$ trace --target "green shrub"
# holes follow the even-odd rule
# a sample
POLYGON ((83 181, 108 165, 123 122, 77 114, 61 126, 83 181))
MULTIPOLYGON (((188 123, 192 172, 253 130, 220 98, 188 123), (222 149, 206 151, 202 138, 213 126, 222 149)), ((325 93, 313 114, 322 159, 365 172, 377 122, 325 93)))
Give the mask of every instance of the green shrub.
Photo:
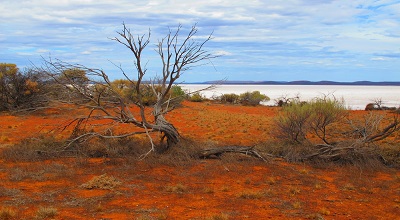
POLYGON ((183 88, 177 85, 173 85, 175 86, 172 86, 170 91, 171 95, 171 103, 174 105, 178 105, 184 100, 188 97, 187 96, 186 92, 182 89, 183 88))
POLYGON ((197 93, 192 94, 189 98, 189 101, 194 102, 201 102, 205 100, 205 99, 201 94, 197 92, 197 93))
POLYGON ((282 108, 282 112, 279 116, 275 121, 277 129, 275 131, 274 135, 278 138, 289 142, 296 143, 301 143, 306 140, 306 136, 310 128, 308 123, 310 118, 312 114, 311 106, 307 104, 305 106, 300 102, 296 101, 282 108))
POLYGON ((334 131, 329 131, 333 124, 339 123, 347 116, 347 112, 343 101, 341 100, 326 98, 317 98, 308 104, 312 113, 309 121, 309 125, 313 133, 326 144, 331 144, 331 140, 328 140, 328 136, 332 136, 334 131))
POLYGON ((308 134, 313 134, 315 135, 326 144, 330 144, 332 142, 327 137, 333 137, 335 133, 332 128, 334 123, 339 123, 346 117, 347 113, 343 101, 328 98, 317 98, 307 103, 299 101, 294 101, 282 108, 282 113, 276 121, 277 129, 275 134, 280 138, 290 142, 301 143, 305 141, 308 134))
POLYGON ((258 91, 254 91, 252 92, 247 92, 240 94, 239 98, 239 102, 243 105, 248 105, 255 106, 260 104, 260 102, 267 101, 271 100, 270 99, 269 97, 263 94, 262 94, 258 91))
POLYGON ((219 97, 218 98, 219 101, 223 103, 226 103, 235 104, 239 103, 239 95, 232 93, 230 94, 224 94, 219 97))

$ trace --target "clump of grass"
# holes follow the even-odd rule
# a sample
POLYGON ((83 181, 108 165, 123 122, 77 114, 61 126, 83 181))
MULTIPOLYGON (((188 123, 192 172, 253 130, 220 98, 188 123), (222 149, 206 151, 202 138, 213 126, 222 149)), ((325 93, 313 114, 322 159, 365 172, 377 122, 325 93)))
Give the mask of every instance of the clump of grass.
POLYGON ((292 196, 299 194, 301 191, 299 188, 295 187, 291 188, 290 187, 289 191, 292 196))
POLYGON ((222 186, 220 190, 223 192, 228 192, 230 189, 230 187, 228 186, 222 186))
POLYGON ((300 170, 299 169, 300 174, 304 174, 302 175, 307 174, 309 173, 309 170, 305 168, 304 168, 300 170))
POLYGON ((165 190, 168 192, 175 193, 179 193, 179 194, 187 192, 188 188, 188 187, 180 183, 177 183, 179 184, 167 186, 165 190))
POLYGON ((1 136, 0 140, 4 142, 8 142, 11 140, 6 136, 1 136))
POLYGON ((227 220, 229 219, 229 215, 225 213, 219 213, 221 214, 216 214, 206 219, 209 220, 227 220))
POLYGON ((292 203, 293 208, 296 209, 300 209, 302 206, 301 202, 297 201, 296 201, 292 203))
POLYGON ((10 161, 38 161, 56 157, 60 156, 60 150, 64 144, 62 142, 58 141, 53 137, 48 137, 42 136, 34 139, 27 139, 22 141, 22 142, 4 149, 4 150, 0 155, 3 159, 10 161))
POLYGON ((88 182, 81 185, 82 188, 89 189, 109 189, 107 190, 113 189, 121 184, 121 182, 115 178, 106 174, 105 174, 98 176, 94 177, 89 181, 88 182))
POLYGON ((319 212, 320 214, 325 215, 330 215, 330 211, 325 207, 324 207, 320 209, 319 212))
POLYGON ((9 207, 2 207, 0 210, 0 220, 4 220, 13 219, 16 215, 16 214, 15 210, 9 207))
POLYGON ((237 197, 244 199, 260 199, 267 196, 271 194, 271 192, 269 191, 259 191, 247 190, 239 193, 237 197))
POLYGON ((357 188, 353 185, 354 184, 348 183, 343 186, 343 190, 350 191, 354 190, 357 188))
POLYGON ((11 188, 11 189, 0 186, 0 197, 5 196, 13 197, 17 196, 21 194, 21 190, 13 188, 11 188))
POLYGON ((324 218, 320 215, 322 214, 316 213, 312 214, 310 214, 306 216, 307 219, 320 220, 324 220, 324 218))
POLYGON ((270 177, 267 179, 267 183, 270 185, 272 185, 276 184, 276 178, 274 177, 270 177))
POLYGON ((36 217, 37 219, 41 219, 54 218, 57 214, 58 212, 56 208, 50 207, 39 207, 39 208, 36 213, 36 217))
POLYGON ((98 203, 96 207, 95 208, 96 213, 97 212, 101 212, 105 209, 104 208, 100 202, 99 205, 98 203))
POLYGON ((204 193, 211 194, 215 192, 213 188, 206 187, 203 189, 204 193))
POLYGON ((322 189, 323 187, 321 183, 320 182, 316 182, 314 186, 316 190, 317 189, 322 189))

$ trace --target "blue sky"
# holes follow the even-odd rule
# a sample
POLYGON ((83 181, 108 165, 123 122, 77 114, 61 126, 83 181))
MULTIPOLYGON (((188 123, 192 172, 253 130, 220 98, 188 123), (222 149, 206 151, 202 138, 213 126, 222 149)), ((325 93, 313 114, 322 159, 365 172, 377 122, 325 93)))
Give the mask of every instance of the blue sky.
POLYGON ((120 65, 127 71, 133 71, 132 56, 125 47, 109 39, 118 35, 115 32, 121 30, 124 21, 134 34, 144 34, 151 28, 152 39, 144 58, 148 66, 149 78, 161 73, 160 61, 154 49, 156 42, 168 33, 168 28, 175 28, 181 23, 184 31, 196 23, 199 29, 198 36, 199 40, 213 32, 214 39, 205 48, 214 54, 223 55, 184 74, 181 81, 188 82, 197 82, 222 79, 235 80, 272 80, 281 81, 304 80, 318 81, 322 80, 349 81, 369 80, 374 81, 400 81, 400 1, 378 0, 240 0, 199 0, 193 1, 181 0, 19 0, 0 0, 0 62, 15 63, 21 68, 34 64, 41 65, 41 56, 57 58, 67 62, 76 63, 105 70, 112 79, 123 78, 118 69, 112 63, 120 65))

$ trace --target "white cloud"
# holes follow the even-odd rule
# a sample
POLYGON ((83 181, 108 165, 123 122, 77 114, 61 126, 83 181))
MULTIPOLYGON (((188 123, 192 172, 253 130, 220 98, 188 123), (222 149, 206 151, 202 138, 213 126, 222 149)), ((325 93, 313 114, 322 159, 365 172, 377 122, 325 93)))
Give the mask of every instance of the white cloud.
POLYGON ((400 37, 400 2, 391 0, 354 0, 350 1, 320 0, 273 0, 269 1, 255 0, 217 0, 213 1, 205 0, 192 1, 182 0, 145 0, 141 1, 123 0, 3 0, 0 8, 0 19, 5 22, 0 22, 0 48, 6 48, 0 52, 1 57, 20 55, 19 59, 27 59, 24 56, 50 52, 62 57, 70 55, 77 60, 82 56, 85 62, 102 63, 108 59, 127 60, 126 52, 121 52, 124 48, 108 39, 116 35, 115 31, 121 29, 121 23, 125 22, 135 33, 142 34, 151 28, 154 40, 166 35, 168 27, 175 28, 180 22, 183 26, 183 32, 194 23, 198 22, 199 36, 195 39, 201 39, 213 31, 215 37, 208 46, 215 54, 224 55, 217 66, 231 66, 233 62, 258 68, 257 72, 269 65, 279 66, 286 71, 290 68, 333 66, 353 67, 357 64, 364 65, 372 60, 379 61, 385 60, 394 69, 400 69, 399 64, 389 57, 374 54, 396 54, 400 37))
POLYGON ((44 53, 48 53, 51 51, 47 49, 38 49, 37 48, 36 53, 40 54, 44 53))
POLYGON ((374 57, 369 60, 376 61, 385 61, 390 59, 386 57, 374 57))
POLYGON ((218 51, 214 51, 213 54, 219 56, 229 56, 234 54, 232 53, 227 51, 221 50, 216 50, 218 51))

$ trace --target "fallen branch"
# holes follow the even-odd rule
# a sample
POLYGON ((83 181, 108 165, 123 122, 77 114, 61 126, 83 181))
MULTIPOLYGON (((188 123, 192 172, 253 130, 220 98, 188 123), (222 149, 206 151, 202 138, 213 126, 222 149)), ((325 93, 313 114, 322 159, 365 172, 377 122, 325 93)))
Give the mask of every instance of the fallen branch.
POLYGON ((257 152, 254 148, 255 147, 249 147, 231 146, 227 146, 225 147, 221 147, 205 149, 199 153, 199 158, 205 159, 209 159, 210 158, 215 157, 219 158, 222 154, 227 153, 238 153, 242 154, 261 159, 266 162, 267 160, 257 152))

